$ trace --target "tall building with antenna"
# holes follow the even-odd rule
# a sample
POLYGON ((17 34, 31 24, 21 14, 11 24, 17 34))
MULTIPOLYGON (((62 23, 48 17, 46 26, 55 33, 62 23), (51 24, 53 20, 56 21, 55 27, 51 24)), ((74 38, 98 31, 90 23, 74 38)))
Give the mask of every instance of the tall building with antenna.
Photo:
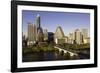
POLYGON ((34 24, 29 22, 28 25, 28 40, 29 44, 32 44, 38 42, 42 42, 44 39, 43 32, 40 22, 40 16, 41 15, 37 14, 36 19, 34 25, 32 25, 34 24))
POLYGON ((40 16, 41 15, 37 14, 35 23, 36 27, 36 41, 38 42, 42 42, 44 38, 43 33, 43 31, 41 25, 40 16))
POLYGON ((40 15, 38 14, 37 14, 35 23, 36 23, 37 28, 40 28, 40 23, 41 23, 40 19, 40 15))

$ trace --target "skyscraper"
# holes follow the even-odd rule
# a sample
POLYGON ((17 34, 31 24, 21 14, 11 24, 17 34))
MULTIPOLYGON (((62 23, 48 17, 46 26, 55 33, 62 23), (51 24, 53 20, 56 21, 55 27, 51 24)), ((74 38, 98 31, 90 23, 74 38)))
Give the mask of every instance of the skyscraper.
POLYGON ((58 26, 54 35, 54 38, 61 39, 64 37, 64 33, 61 27, 59 26, 58 26))
POLYGON ((62 41, 64 37, 64 33, 61 27, 59 25, 56 30, 54 35, 54 39, 56 44, 60 41, 57 40, 61 39, 60 40, 62 39, 62 41))
POLYGON ((36 19, 36 24, 37 28, 40 28, 40 16, 41 15, 37 14, 36 19))
POLYGON ((35 26, 36 24, 36 41, 38 42, 42 42, 43 40, 44 35, 43 37, 43 32, 40 22, 40 16, 41 15, 37 14, 36 19, 35 23, 36 21, 35 26))
POLYGON ((28 23, 28 40, 29 42, 33 42, 34 40, 34 38, 33 35, 34 37, 33 32, 34 31, 33 24, 32 23, 28 23))
POLYGON ((49 44, 50 42, 54 42, 54 33, 52 32, 48 32, 48 40, 49 44))
POLYGON ((34 25, 32 23, 28 23, 28 45, 31 45, 37 42, 42 42, 44 39, 43 32, 42 28, 40 24, 40 16, 39 13, 36 17, 36 19, 34 25))
POLYGON ((68 38, 68 42, 69 44, 73 44, 75 39, 75 34, 73 33, 69 33, 68 38))
POLYGON ((88 29, 82 29, 81 31, 83 36, 83 40, 84 39, 88 37, 88 29))
POLYGON ((37 42, 43 42, 44 41, 44 37, 42 28, 39 28, 37 34, 37 42))
POLYGON ((75 43, 80 44, 82 44, 82 34, 79 29, 76 29, 75 32, 75 43))
POLYGON ((36 37, 37 33, 37 29, 35 23, 33 26, 33 32, 34 42, 36 42, 36 39, 37 35, 36 37))
POLYGON ((48 33, 47 29, 44 29, 43 33, 44 35, 44 41, 47 41, 48 39, 48 33))
POLYGON ((87 37, 88 39, 88 29, 83 29, 81 30, 83 37, 83 42, 85 45, 86 41, 87 37))

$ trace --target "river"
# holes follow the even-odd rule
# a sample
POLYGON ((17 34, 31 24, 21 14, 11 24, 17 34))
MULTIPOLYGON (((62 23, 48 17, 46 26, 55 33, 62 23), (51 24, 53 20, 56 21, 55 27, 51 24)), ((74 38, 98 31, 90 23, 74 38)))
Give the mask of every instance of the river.
POLYGON ((23 56, 22 61, 25 62, 31 62, 44 61, 49 61, 62 60, 74 60, 85 59, 89 59, 90 54, 89 56, 89 54, 79 53, 77 57, 75 56, 76 57, 66 56, 63 54, 55 52, 40 52, 38 53, 31 53, 23 54, 23 56))

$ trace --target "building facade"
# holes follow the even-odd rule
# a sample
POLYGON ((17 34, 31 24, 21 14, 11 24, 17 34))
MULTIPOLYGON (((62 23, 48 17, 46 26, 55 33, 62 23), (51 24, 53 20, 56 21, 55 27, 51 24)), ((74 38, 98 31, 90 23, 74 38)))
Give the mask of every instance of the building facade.
POLYGON ((54 42, 54 33, 52 32, 48 32, 48 42, 50 43, 54 42))
POLYGON ((83 36, 83 40, 84 39, 88 37, 88 30, 87 29, 83 29, 81 31, 83 36))
POLYGON ((89 44, 90 42, 90 38, 89 37, 84 39, 84 44, 89 44))
POLYGON ((37 42, 42 42, 44 39, 43 32, 42 28, 40 24, 40 16, 39 13, 36 17, 36 19, 34 25, 32 23, 28 23, 28 44, 31 45, 37 42))
POLYGON ((32 23, 28 23, 28 45, 29 45, 33 44, 35 39, 34 38, 34 33, 33 35, 34 31, 34 28, 32 23))
POLYGON ((44 38, 43 31, 43 30, 40 23, 40 15, 38 14, 36 18, 36 22, 35 20, 36 24, 36 41, 38 42, 42 42, 44 38))
POLYGON ((69 33, 68 38, 68 42, 69 44, 73 44, 75 39, 75 33, 69 33))
POLYGON ((59 42, 65 40, 63 39, 64 37, 64 33, 61 27, 59 26, 58 26, 54 34, 54 40, 56 44, 59 44, 59 42))
POLYGON ((75 32, 75 43, 78 44, 82 44, 82 34, 79 29, 76 29, 75 32))
POLYGON ((48 39, 48 33, 47 29, 44 29, 43 33, 44 35, 44 41, 47 41, 48 39))
POLYGON ((83 44, 87 43, 84 41, 85 40, 87 40, 88 36, 88 29, 82 29, 81 31, 83 36, 83 44))
POLYGON ((32 23, 28 23, 28 41, 34 41, 34 37, 32 36, 34 36, 33 33, 34 30, 33 25, 32 23))

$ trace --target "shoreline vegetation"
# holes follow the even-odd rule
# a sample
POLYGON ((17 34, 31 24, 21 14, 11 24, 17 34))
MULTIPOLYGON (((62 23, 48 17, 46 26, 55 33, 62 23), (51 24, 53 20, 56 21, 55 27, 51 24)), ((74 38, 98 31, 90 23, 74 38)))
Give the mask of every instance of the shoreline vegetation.
POLYGON ((23 47, 23 59, 22 61, 25 62, 31 62, 35 61, 33 62, 38 61, 51 61, 52 60, 52 61, 56 60, 54 61, 59 60, 70 60, 85 59, 89 59, 90 57, 89 50, 90 50, 89 46, 90 48, 90 44, 83 44, 85 45, 81 44, 80 45, 74 44, 68 44, 64 45, 66 44, 61 44, 57 45, 51 44, 49 42, 49 44, 45 46, 41 46, 34 44, 36 45, 31 46, 23 47), (62 51, 59 51, 59 49, 53 47, 56 46, 57 46, 61 48, 66 48, 64 49, 74 53, 77 53, 79 55, 75 55, 71 56, 69 52, 64 53, 63 49, 62 51), (54 59, 49 60, 47 56, 44 60, 43 57, 44 59, 43 54, 45 55, 48 54, 51 54, 49 53, 54 54, 56 55, 55 59, 54 59), (24 57, 28 57, 27 56, 30 58, 31 57, 30 61, 29 59, 26 59, 24 57), (82 59, 81 56, 85 56, 85 58, 83 57, 82 59), (67 49, 68 48, 70 49, 67 49))
MULTIPOLYGON (((43 52, 59 52, 59 50, 53 47, 55 46, 53 44, 49 44, 45 46, 34 45, 25 47, 23 47, 23 54, 31 53, 35 53, 38 52, 36 53, 43 52)), ((77 44, 58 44, 60 45, 55 45, 61 48, 64 48, 66 50, 90 50, 90 44, 79 44, 81 45, 77 44)))

